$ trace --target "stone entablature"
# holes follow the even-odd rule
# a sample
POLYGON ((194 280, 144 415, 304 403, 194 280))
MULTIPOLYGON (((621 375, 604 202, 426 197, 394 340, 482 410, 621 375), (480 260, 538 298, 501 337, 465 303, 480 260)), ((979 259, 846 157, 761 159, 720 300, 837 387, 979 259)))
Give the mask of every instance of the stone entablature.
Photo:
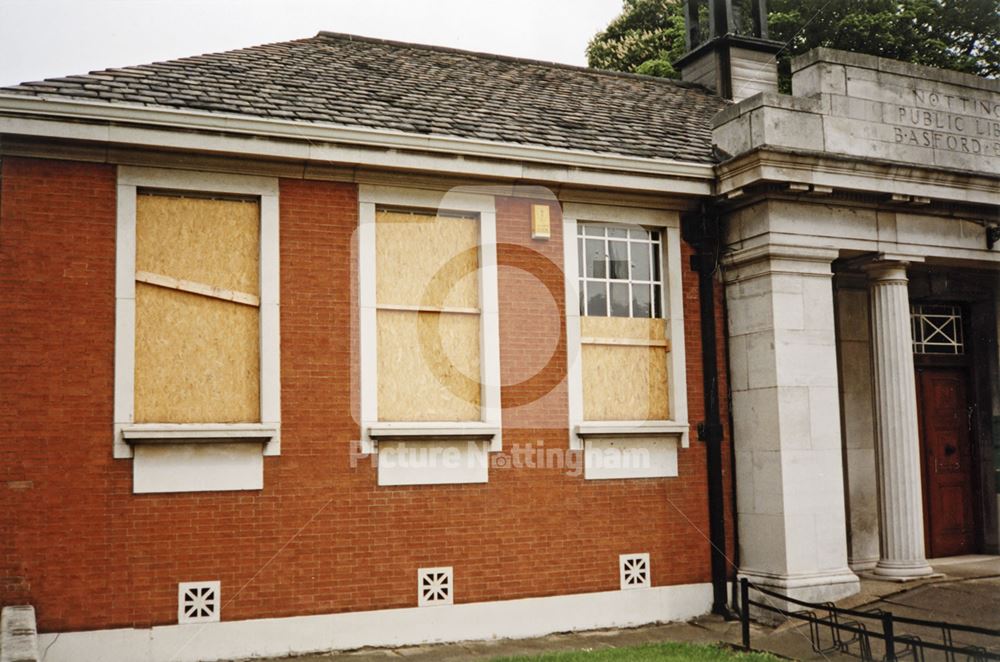
POLYGON ((1000 81, 870 56, 820 48, 792 60, 794 97, 766 93, 757 95, 720 113, 713 121, 715 142, 727 155, 736 156, 763 146, 802 150, 960 170, 982 174, 1000 175, 1000 81))

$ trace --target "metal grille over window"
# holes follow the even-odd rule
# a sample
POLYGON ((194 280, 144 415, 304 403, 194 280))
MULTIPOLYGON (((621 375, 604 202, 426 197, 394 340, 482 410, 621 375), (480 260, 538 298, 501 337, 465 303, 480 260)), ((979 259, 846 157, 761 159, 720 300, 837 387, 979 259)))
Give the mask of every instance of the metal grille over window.
POLYGON ((914 354, 961 355, 965 353, 963 333, 962 311, 960 306, 920 304, 911 306, 911 323, 914 354))

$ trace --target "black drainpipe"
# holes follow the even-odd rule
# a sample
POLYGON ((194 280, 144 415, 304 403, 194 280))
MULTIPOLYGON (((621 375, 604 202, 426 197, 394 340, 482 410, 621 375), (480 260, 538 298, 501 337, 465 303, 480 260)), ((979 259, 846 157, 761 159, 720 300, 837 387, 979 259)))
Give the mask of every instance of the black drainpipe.
MULTIPOLYGON (((732 385, 731 380, 727 380, 728 388, 726 396, 727 402, 727 420, 730 432, 730 473, 731 507, 733 523, 733 557, 730 562, 734 570, 740 568, 740 544, 738 520, 737 481, 733 410, 732 403, 732 385)), ((737 614, 741 614, 740 593, 740 587, 738 575, 734 571, 731 584, 730 604, 737 614)), ((729 329, 729 316, 728 301, 724 296, 722 305, 724 328, 729 329)), ((725 344, 725 366, 732 366, 728 338, 725 344)))
POLYGON ((712 613, 732 617, 727 605, 727 567, 722 443, 724 436, 720 412, 719 375, 716 326, 714 277, 717 267, 720 241, 718 217, 704 207, 699 213, 687 215, 682 219, 682 233, 684 240, 697 250, 691 259, 691 269, 698 273, 699 285, 700 319, 705 420, 698 424, 698 439, 706 443, 709 502, 709 536, 711 547, 711 568, 713 591, 712 613))

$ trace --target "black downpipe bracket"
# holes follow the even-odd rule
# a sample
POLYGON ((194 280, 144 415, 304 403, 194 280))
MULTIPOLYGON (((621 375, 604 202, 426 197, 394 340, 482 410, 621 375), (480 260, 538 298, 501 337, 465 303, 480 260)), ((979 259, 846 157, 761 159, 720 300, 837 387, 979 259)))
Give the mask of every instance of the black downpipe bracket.
POLYGON ((719 218, 704 209, 699 213, 684 216, 682 220, 682 237, 697 250, 691 259, 691 270, 698 272, 699 286, 700 320, 705 420, 698 424, 699 439, 706 444, 711 556, 711 568, 713 591, 713 613, 729 617, 731 613, 727 605, 727 570, 723 465, 723 428, 720 411, 718 351, 717 347, 715 289, 714 276, 717 268, 720 243, 719 218))

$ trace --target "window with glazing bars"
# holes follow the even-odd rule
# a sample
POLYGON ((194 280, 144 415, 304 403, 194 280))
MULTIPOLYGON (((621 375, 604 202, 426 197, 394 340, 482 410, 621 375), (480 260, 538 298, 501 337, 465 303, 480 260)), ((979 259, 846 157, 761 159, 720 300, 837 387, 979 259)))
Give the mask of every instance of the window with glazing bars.
POLYGON ((580 312, 582 316, 649 318, 662 318, 661 236, 660 231, 636 227, 628 227, 591 223, 579 223, 578 230, 580 312))
POLYGON ((911 308, 911 325, 913 341, 913 350, 915 354, 944 354, 959 355, 964 354, 962 311, 960 306, 946 305, 913 304, 911 308))

